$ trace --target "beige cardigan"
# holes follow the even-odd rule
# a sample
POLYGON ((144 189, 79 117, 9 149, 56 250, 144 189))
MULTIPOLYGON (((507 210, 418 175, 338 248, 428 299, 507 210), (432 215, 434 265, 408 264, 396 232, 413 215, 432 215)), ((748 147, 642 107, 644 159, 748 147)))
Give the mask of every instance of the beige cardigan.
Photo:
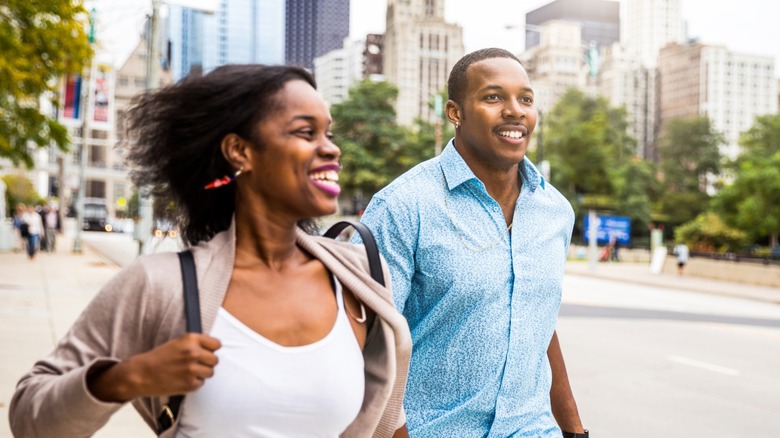
MULTIPOLYGON (((85 386, 89 371, 147 351, 185 333, 185 324, 182 285, 178 256, 173 252, 141 257, 114 277, 95 297, 50 355, 37 363, 19 382, 11 403, 9 415, 12 431, 17 437, 87 437, 99 430, 123 404, 98 401, 85 386)), ((299 246, 321 262, 360 300, 376 312, 377 318, 368 335, 364 349, 365 369, 365 395, 360 414, 341 436, 347 437, 390 437, 405 421, 402 404, 411 350, 411 338, 406 320, 395 309, 389 288, 383 287, 370 278, 364 247, 321 237, 310 236, 299 230, 297 240, 299 246)), ((235 231, 233 226, 193 248, 197 271, 203 330, 209 334, 230 282, 235 253, 235 231)), ((131 402, 149 426, 153 428, 167 398, 143 397, 131 402)), ((172 437, 178 427, 177 423, 161 436, 172 437)), ((390 279, 387 266, 382 264, 386 282, 390 279)))

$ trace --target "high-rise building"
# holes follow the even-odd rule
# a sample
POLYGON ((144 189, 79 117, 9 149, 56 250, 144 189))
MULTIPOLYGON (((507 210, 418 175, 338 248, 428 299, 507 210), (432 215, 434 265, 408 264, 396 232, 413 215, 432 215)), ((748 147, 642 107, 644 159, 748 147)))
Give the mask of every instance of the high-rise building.
POLYGON ((613 107, 625 107, 627 111, 628 132, 636 141, 635 155, 644 159, 655 161, 654 151, 655 133, 654 119, 655 103, 655 70, 641 65, 637 60, 627 56, 621 45, 616 43, 611 47, 604 49, 598 75, 596 79, 598 93, 607 98, 613 107))
POLYGON ((660 49, 669 43, 683 42, 685 38, 684 25, 681 10, 681 0, 623 0, 622 14, 620 23, 621 27, 621 42, 628 57, 637 60, 643 67, 655 67, 660 49))
POLYGON ((314 67, 314 58, 321 56, 333 50, 341 49, 345 38, 349 35, 350 11, 350 0, 286 0, 286 12, 285 16, 286 32, 285 51, 284 55, 286 64, 303 66, 311 71, 314 67))
POLYGON ((539 27, 540 43, 520 55, 521 61, 527 72, 534 90, 536 107, 539 111, 545 112, 553 107, 568 88, 585 89, 587 84, 588 70, 582 53, 581 24, 572 21, 550 20, 539 27))
POLYGON ((720 151, 729 158, 735 158, 740 152, 738 141, 740 133, 750 128, 758 115, 778 114, 777 81, 774 75, 774 57, 732 52, 721 46, 714 46, 697 43, 685 44, 671 44, 661 49, 658 62, 659 90, 658 103, 659 131, 663 130, 668 121, 675 118, 695 117, 703 115, 709 117, 715 130, 724 134, 727 143, 720 151))
POLYGON ((285 0, 221 0, 214 14, 176 6, 169 6, 167 29, 170 61, 174 81, 190 74, 199 74, 206 73, 221 65, 236 63, 282 64, 284 60, 285 40, 285 0))
POLYGON ((318 92, 322 95, 324 100, 330 104, 340 103, 348 97, 350 88, 364 77, 363 72, 363 54, 365 50, 366 41, 357 41, 346 38, 342 48, 334 50, 314 59, 314 73, 317 83, 318 92))
POLYGON ((444 0, 387 0, 386 29, 384 47, 384 74, 388 81, 400 88, 396 107, 398 123, 409 126, 418 116, 434 123, 438 116, 430 104, 436 94, 445 90, 449 73, 453 66, 464 54, 462 29, 459 25, 448 23, 444 20, 444 0))
POLYGON ((620 39, 620 11, 619 2, 606 0, 556 0, 526 14, 526 32, 525 36, 526 50, 540 44, 540 26, 549 21, 555 20, 579 23, 581 32, 581 40, 585 46, 594 45, 598 47, 609 46, 620 39))

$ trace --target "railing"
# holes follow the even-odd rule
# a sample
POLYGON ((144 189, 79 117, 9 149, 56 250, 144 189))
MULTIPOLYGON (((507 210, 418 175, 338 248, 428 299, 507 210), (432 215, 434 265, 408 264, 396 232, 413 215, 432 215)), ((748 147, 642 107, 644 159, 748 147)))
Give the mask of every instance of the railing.
POLYGON ((780 250, 776 250, 769 254, 763 255, 759 255, 749 252, 727 252, 723 253, 713 252, 691 251, 691 256, 694 257, 709 258, 707 259, 756 264, 773 265, 780 265, 780 250))

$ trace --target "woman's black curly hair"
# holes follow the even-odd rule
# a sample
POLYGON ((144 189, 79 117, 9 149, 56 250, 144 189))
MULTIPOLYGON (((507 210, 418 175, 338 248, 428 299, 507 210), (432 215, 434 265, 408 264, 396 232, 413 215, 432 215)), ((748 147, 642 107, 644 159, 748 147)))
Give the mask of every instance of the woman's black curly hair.
POLYGON ((277 98, 278 93, 288 81, 303 80, 316 88, 315 80, 306 70, 294 66, 224 65, 201 77, 186 78, 174 85, 142 94, 133 99, 128 115, 126 140, 122 146, 127 149, 127 159, 132 168, 130 175, 136 187, 149 187, 153 195, 168 205, 174 206, 172 219, 179 225, 183 239, 190 245, 209 239, 219 232, 228 228, 235 210, 235 185, 231 184, 212 190, 203 190, 206 184, 225 175, 232 175, 235 171, 222 155, 221 141, 229 132, 251 141, 256 148, 263 143, 257 137, 256 127, 265 116, 278 110, 284 103, 277 98))

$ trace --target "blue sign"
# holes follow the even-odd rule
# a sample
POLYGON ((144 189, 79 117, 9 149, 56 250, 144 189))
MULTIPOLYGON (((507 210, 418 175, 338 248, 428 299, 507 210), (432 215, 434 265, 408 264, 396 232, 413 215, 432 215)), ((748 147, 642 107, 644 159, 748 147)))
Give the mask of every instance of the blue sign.
MULTIPOLYGON (((596 234, 598 243, 609 243, 613 236, 620 245, 627 245, 630 243, 631 227, 631 221, 629 217, 615 216, 603 216, 599 215, 596 219, 596 234)), ((589 242, 589 215, 584 216, 584 231, 585 241, 589 242)))

